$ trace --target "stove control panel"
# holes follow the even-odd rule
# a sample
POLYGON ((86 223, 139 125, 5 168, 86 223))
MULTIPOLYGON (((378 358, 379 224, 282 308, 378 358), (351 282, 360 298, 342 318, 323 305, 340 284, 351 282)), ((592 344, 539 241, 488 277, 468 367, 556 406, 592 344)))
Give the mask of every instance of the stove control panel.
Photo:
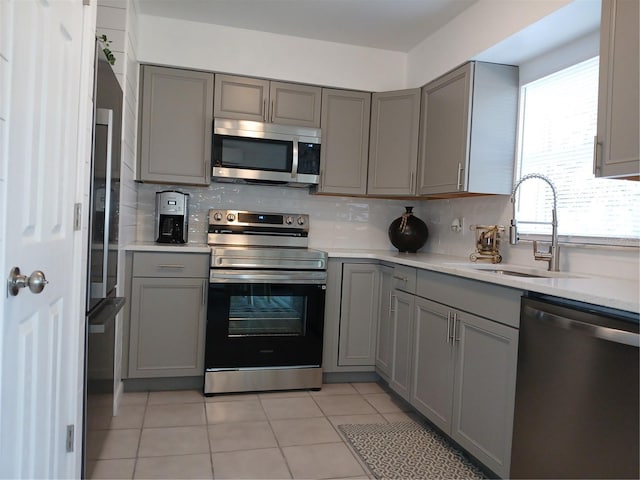
POLYGON ((268 229, 276 232, 279 228, 288 231, 295 230, 308 231, 309 217, 307 214, 278 213, 268 212, 257 212, 230 210, 211 209, 209 212, 209 224, 211 228, 230 226, 245 227, 248 229, 268 229))

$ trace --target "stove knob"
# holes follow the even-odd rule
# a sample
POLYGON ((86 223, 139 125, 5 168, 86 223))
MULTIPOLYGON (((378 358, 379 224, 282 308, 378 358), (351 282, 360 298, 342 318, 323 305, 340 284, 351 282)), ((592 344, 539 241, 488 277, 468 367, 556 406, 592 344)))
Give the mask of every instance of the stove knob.
POLYGON ((218 222, 222 220, 223 217, 221 212, 217 211, 216 211, 213 216, 213 219, 218 222))
POLYGON ((228 213, 226 219, 227 217, 227 221, 231 222, 235 220, 236 219, 235 214, 231 213, 228 213))
POLYGON ((288 225, 292 225, 293 223, 293 218, 292 216, 289 216, 285 217, 285 223, 288 225))
POLYGON ((302 226, 305 224, 305 220, 304 217, 298 217, 297 221, 298 225, 302 226))

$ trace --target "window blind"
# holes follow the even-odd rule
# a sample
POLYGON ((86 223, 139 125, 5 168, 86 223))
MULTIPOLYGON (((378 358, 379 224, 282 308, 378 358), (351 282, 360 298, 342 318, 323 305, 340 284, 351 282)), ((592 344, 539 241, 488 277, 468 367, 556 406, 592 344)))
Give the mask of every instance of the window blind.
MULTIPOLYGON (((595 178, 593 171, 593 145, 596 132, 598 91, 598 56, 525 85, 521 89, 521 115, 518 160, 519 177, 531 173, 542 173, 552 180, 557 190, 558 212, 558 233, 565 236, 616 239, 640 239, 640 182, 595 178)), ((517 215, 518 221, 551 221, 552 198, 551 191, 543 181, 529 180, 522 184, 518 191, 517 215)), ((550 234, 551 226, 522 223, 519 229, 522 234, 550 234)))

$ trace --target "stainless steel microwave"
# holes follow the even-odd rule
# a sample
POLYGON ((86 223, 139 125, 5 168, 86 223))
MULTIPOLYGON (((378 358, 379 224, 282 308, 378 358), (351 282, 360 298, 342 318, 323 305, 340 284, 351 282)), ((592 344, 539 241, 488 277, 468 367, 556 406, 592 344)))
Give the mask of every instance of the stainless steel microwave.
POLYGON ((284 184, 295 186, 318 185, 320 176, 321 129, 260 122, 216 118, 214 122, 212 159, 213 169, 212 176, 214 181, 230 181, 248 183, 284 184))

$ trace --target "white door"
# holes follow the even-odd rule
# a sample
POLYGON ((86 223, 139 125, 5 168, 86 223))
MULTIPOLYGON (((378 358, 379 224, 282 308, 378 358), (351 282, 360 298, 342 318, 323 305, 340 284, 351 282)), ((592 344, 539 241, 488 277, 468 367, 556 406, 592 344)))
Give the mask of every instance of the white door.
POLYGON ((77 476, 83 427, 78 424, 82 409, 81 359, 84 337, 84 278, 77 278, 82 260, 80 234, 73 228, 73 207, 78 187, 78 171, 85 172, 81 146, 85 141, 87 126, 80 123, 82 44, 85 34, 82 0, 0 0, 0 239, 2 288, 0 294, 0 478, 48 478, 77 476), (27 275, 36 270, 44 272, 49 283, 39 295, 22 288, 16 297, 6 294, 5 279, 14 265, 27 275), (66 453, 66 425, 75 425, 74 453, 66 453))

